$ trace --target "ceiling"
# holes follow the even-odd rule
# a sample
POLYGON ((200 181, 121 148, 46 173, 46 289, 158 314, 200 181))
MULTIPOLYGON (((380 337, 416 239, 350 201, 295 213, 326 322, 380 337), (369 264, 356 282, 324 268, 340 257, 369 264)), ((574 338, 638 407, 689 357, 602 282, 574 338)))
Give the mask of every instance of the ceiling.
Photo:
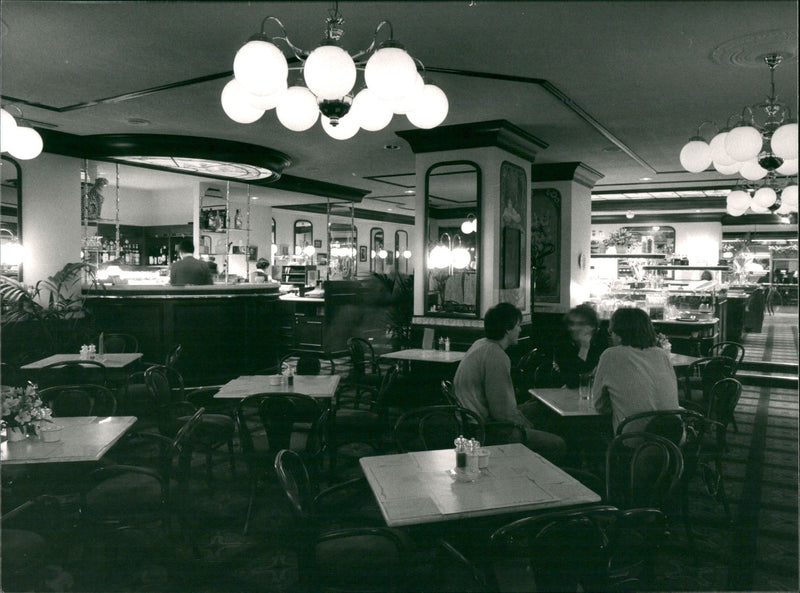
MULTIPOLYGON (((658 200, 675 198, 662 193, 671 188, 731 186, 734 180, 711 171, 696 175, 683 172, 678 160, 679 150, 705 119, 723 124, 743 107, 762 100, 769 92, 769 73, 761 58, 774 50, 787 56, 775 74, 777 94, 797 113, 797 1, 488 2, 463 0, 455 2, 340 2, 339 9, 345 19, 343 45, 350 51, 366 48, 379 21, 391 20, 395 38, 428 68, 428 79, 446 92, 451 107, 445 125, 504 119, 550 144, 537 155, 537 164, 579 161, 604 174, 595 191, 614 195, 649 188, 658 200)), ((329 138, 319 126, 298 134, 282 127, 271 110, 254 124, 242 125, 229 120, 220 107, 219 94, 230 76, 211 77, 231 70, 235 51, 257 30, 262 18, 272 14, 281 20, 294 44, 310 49, 320 41, 330 2, 32 2, 2 1, 2 103, 15 102, 37 126, 78 135, 136 133, 200 136, 250 143, 284 152, 293 160, 286 174, 370 191, 362 207, 413 214, 414 156, 407 142, 394 133, 413 128, 404 116, 395 115, 389 127, 379 132, 360 131, 356 137, 342 142, 329 138), (211 80, 172 88, 175 83, 201 77, 211 80), (136 94, 163 85, 164 91, 136 94), (123 100, 93 102, 121 95, 123 100)), ((710 196, 688 195, 664 210, 701 209, 710 196)), ((629 199, 605 195, 607 203, 629 199)))

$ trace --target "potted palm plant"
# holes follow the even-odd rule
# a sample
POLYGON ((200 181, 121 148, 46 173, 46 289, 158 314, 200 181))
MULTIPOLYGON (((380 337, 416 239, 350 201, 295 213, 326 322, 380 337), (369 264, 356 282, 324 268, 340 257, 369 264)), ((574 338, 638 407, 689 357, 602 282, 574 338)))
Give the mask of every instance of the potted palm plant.
POLYGON ((632 232, 626 228, 623 227, 613 232, 603 241, 606 246, 606 253, 627 253, 628 249, 634 244, 634 238, 632 232))
POLYGON ((2 346, 5 361, 15 365, 24 364, 28 358, 45 356, 61 352, 77 352, 81 344, 95 335, 91 316, 84 306, 85 299, 81 292, 81 285, 85 277, 93 286, 97 285, 94 267, 85 263, 79 262, 67 264, 55 274, 30 286, 10 277, 0 276, 0 307, 2 335, 2 346))

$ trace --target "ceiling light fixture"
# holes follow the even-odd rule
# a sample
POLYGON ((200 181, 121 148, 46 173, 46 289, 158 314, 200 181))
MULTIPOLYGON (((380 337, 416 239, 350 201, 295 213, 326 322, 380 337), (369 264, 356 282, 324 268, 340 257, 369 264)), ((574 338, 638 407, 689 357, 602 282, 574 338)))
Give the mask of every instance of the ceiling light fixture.
POLYGON ((625 215, 627 219, 633 219, 635 216, 634 212, 630 210, 628 210, 625 215))
POLYGON ((0 152, 7 152, 12 156, 21 160, 30 160, 40 155, 43 149, 43 141, 40 135, 34 128, 29 126, 23 117, 21 109, 15 105, 7 105, 6 107, 13 108, 19 111, 19 122, 4 108, 0 109, 0 152))
POLYGON ((320 118, 323 129, 333 138, 343 140, 353 137, 359 130, 377 131, 387 127, 394 114, 404 114, 414 126, 427 129, 438 126, 445 119, 449 107, 446 95, 440 88, 423 80, 424 66, 393 39, 392 25, 387 21, 381 21, 376 28, 370 46, 351 55, 341 45, 343 19, 338 10, 338 2, 333 2, 327 21, 325 37, 319 46, 312 51, 303 50, 291 42, 281 21, 271 15, 262 20, 260 31, 238 50, 233 63, 234 79, 227 83, 221 94, 222 107, 228 116, 238 123, 249 124, 259 119, 266 110, 274 109, 281 124, 293 131, 308 131, 320 118), (278 41, 283 42, 303 65, 290 67, 282 50, 274 44, 278 41), (305 86, 288 86, 288 70, 302 70, 305 86), (358 70, 363 70, 366 87, 353 96, 358 70), (272 38, 264 32, 268 21, 276 23, 282 33, 272 38), (376 37, 384 27, 388 27, 389 39, 379 43, 376 37))
POLYGON ((680 150, 680 163, 688 172, 699 173, 712 166, 723 175, 740 175, 743 179, 728 196, 728 213, 734 216, 740 216, 749 209, 757 213, 775 212, 782 214, 797 210, 797 184, 781 178, 798 174, 798 136, 797 123, 791 119, 791 111, 788 105, 779 102, 775 91, 774 70, 782 62, 782 55, 775 53, 764 55, 764 60, 770 71, 770 94, 764 102, 743 107, 739 115, 730 116, 727 127, 720 131, 707 143, 700 135, 701 127, 714 122, 702 122, 698 128, 697 134, 680 150), (731 128, 730 123, 737 116, 738 120, 731 128), (787 198, 782 197, 788 189, 787 198), (760 184, 754 183, 763 180, 760 184))

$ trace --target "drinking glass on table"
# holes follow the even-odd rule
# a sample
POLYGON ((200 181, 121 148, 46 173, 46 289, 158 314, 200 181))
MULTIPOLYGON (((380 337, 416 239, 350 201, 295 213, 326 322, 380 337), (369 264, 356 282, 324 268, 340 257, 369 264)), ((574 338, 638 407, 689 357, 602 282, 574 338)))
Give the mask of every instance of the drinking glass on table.
POLYGON ((587 409, 591 406, 593 374, 591 373, 584 373, 579 375, 579 403, 581 407, 586 407, 587 409))

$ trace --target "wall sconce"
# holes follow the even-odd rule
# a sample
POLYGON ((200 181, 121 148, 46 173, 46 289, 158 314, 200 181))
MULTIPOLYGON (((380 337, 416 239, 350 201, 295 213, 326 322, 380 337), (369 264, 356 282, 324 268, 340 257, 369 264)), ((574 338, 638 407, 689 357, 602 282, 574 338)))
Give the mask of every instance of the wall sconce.
POLYGON ((477 220, 474 214, 469 214, 466 221, 462 222, 461 226, 461 230, 465 235, 470 234, 477 231, 477 220))
POLYGON ((386 259, 388 256, 388 252, 384 249, 380 249, 377 254, 377 256, 381 259, 386 259))
POLYGON ((463 246, 461 236, 456 234, 456 239, 459 243, 452 250, 452 267, 456 269, 462 270, 468 267, 471 261, 471 256, 469 251, 463 246))
POLYGON ((439 242, 431 251, 429 257, 429 264, 432 269, 442 269, 449 268, 452 273, 452 240, 450 234, 446 232, 440 236, 439 242), (445 246, 444 242, 445 236, 447 239, 447 243, 445 246))
POLYGON ((406 259, 410 259, 412 255, 411 251, 409 250, 404 250, 402 253, 402 257, 406 259))
POLYGON ((0 249, 0 264, 3 268, 10 267, 15 267, 22 264, 25 256, 25 250, 23 246, 18 240, 15 234, 5 228, 0 228, 0 237, 3 237, 0 249), (11 238, 5 240, 5 233, 11 238))

